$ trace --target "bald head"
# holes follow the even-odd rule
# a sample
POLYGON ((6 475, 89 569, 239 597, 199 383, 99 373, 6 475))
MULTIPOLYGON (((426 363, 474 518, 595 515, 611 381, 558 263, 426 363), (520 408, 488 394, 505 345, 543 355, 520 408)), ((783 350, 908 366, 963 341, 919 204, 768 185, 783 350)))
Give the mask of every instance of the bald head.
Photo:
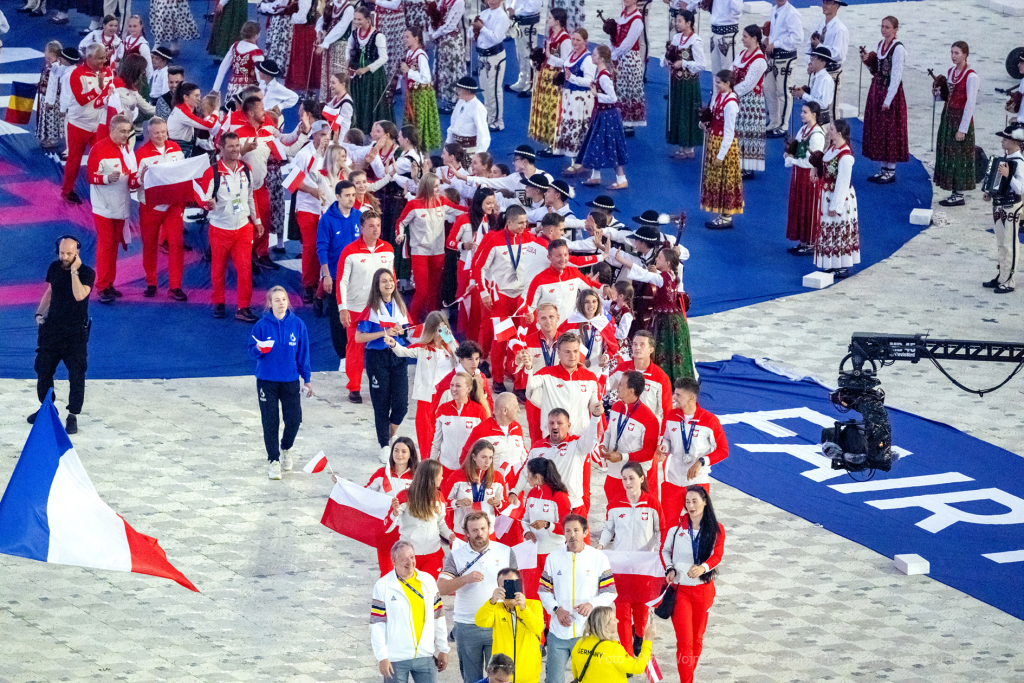
POLYGON ((495 420, 502 426, 506 426, 515 420, 518 416, 519 406, 518 401, 513 392, 505 392, 495 397, 495 420))

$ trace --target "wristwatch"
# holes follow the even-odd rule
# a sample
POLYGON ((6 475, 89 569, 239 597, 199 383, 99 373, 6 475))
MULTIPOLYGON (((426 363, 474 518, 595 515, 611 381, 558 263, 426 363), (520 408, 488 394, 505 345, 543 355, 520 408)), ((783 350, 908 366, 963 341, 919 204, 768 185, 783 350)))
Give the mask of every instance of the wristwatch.
POLYGON ((706 458, 703 456, 701 456, 697 459, 701 462, 702 466, 706 466, 707 464, 706 458))

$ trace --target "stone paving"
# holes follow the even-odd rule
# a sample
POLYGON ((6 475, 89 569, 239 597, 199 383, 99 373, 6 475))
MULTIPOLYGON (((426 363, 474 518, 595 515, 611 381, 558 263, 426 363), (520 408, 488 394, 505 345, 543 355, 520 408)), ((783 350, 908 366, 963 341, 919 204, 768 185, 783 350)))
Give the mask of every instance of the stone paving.
MULTIPOLYGON (((158 537, 169 557, 203 592, 197 595, 156 577, 56 566, 0 555, 0 630, 4 636, 0 681, 380 681, 368 643, 368 595, 377 572, 374 553, 318 524, 331 486, 328 475, 289 474, 280 482, 267 481, 254 383, 250 377, 162 381, 90 381, 75 447, 103 499, 141 532, 158 537)), ((716 481, 715 504, 730 537, 697 679, 726 682, 865 681, 935 682, 1024 681, 1024 623, 925 576, 903 577, 887 558, 716 481)), ((697 360, 717 360, 735 354, 763 356, 832 384, 852 331, 927 332, 940 337, 1020 340, 1024 335, 1019 293, 997 298, 979 285, 992 276, 994 243, 978 193, 971 193, 966 207, 937 214, 935 223, 889 259, 831 288, 691 320, 697 360)), ((991 86, 1010 84, 1000 64, 1014 41, 1004 17, 968 2, 934 1, 847 7, 842 13, 853 34, 850 46, 874 45, 878 19, 889 12, 900 16, 915 78, 907 87, 916 127, 911 151, 928 162, 929 95, 925 67, 945 67, 947 44, 961 37, 980 47, 970 61, 983 77, 978 130, 983 146, 995 148, 985 136, 1002 126, 1002 96, 991 95, 991 86)), ((931 366, 903 364, 883 370, 887 403, 939 420, 1022 455, 1021 379, 982 400, 958 391, 931 366)), ((377 468, 370 406, 348 404, 342 374, 317 373, 296 448, 299 464, 323 448, 340 474, 362 482, 377 468)), ((3 379, 0 383, 0 484, 5 485, 29 430, 23 417, 34 408, 34 383, 3 379)), ((996 365, 950 364, 952 373, 970 386, 992 386, 1009 368, 996 365)), ((655 648, 668 681, 676 681, 672 630, 660 622, 655 648)), ((597 492, 592 520, 603 515, 604 498, 597 492)), ((459 681, 455 660, 440 681, 459 681)), ((846 89, 844 100, 856 104, 856 89, 846 89)), ((817 10, 801 10, 809 27, 817 10)), ((66 383, 58 383, 58 395, 66 399, 66 383)), ((411 419, 400 430, 411 435, 411 419)))

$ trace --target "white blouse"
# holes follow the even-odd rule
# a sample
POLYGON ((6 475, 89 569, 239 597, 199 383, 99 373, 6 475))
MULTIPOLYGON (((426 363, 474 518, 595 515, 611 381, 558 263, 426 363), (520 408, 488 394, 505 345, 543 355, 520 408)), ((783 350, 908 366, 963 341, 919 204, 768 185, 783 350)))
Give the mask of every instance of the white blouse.
MULTIPOLYGON (((890 49, 892 53, 892 65, 890 75, 890 82, 883 105, 890 106, 901 84, 907 56, 907 52, 904 46, 894 41, 890 49)), ((883 54, 884 40, 879 42, 876 55, 880 62, 888 53, 883 54)))
MULTIPOLYGON (((691 52, 691 60, 682 60, 682 68, 693 73, 699 73, 703 71, 707 68, 705 55, 703 49, 702 40, 698 34, 694 32, 688 38, 684 40, 682 34, 678 33, 672 36, 671 44, 678 48, 682 49, 689 48, 691 52)), ((666 61, 664 55, 660 58, 662 66, 669 66, 666 61)))
MULTIPOLYGON (((373 62, 367 65, 370 72, 374 72, 386 64, 388 59, 386 40, 383 32, 377 31, 376 34, 375 43, 378 53, 378 58, 373 62)), ((374 32, 372 30, 364 37, 359 37, 359 31, 354 31, 349 39, 349 55, 357 46, 361 48, 365 46, 374 32)), ((354 69, 359 68, 354 64, 350 63, 350 68, 354 69)))
MULTIPOLYGON (((851 191, 852 170, 854 165, 854 157, 852 153, 842 157, 839 162, 835 186, 827 210, 842 215, 845 210, 851 191)), ((827 164, 838 155, 844 149, 849 149, 848 145, 838 149, 833 147, 826 151, 822 161, 827 164)))

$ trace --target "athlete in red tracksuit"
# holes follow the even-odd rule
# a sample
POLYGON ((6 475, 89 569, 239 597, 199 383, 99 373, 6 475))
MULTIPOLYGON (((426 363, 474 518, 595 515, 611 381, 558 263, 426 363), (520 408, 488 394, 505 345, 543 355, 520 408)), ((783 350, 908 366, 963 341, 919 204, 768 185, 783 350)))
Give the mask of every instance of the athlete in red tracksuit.
POLYGON ((676 601, 672 619, 677 641, 677 663, 681 683, 692 683, 694 670, 701 654, 705 629, 715 595, 714 579, 723 556, 725 537, 724 527, 717 522, 709 496, 703 488, 694 486, 686 494, 686 513, 668 530, 661 549, 662 560, 666 570, 666 580, 676 585, 676 601))
POLYGON ((564 240, 557 240, 548 244, 548 251, 550 267, 542 271, 530 281, 525 298, 527 307, 530 312, 535 311, 540 304, 550 302, 558 307, 560 320, 566 321, 575 310, 578 293, 584 289, 593 288, 600 291, 600 286, 585 276, 576 268, 569 265, 569 251, 564 240))
POLYGON ((454 342, 449 348, 438 334, 435 339, 405 347, 400 344, 392 347, 392 351, 402 357, 415 359, 415 372, 411 398, 416 401, 416 412, 415 421, 417 445, 422 453, 429 453, 433 442, 435 416, 432 407, 432 400, 442 387, 441 381, 452 371, 455 355, 454 342))
MULTIPOLYGON (((571 503, 565 486, 558 474, 555 463, 545 458, 538 458, 528 462, 520 481, 528 481, 523 502, 524 511, 521 526, 524 539, 536 541, 537 545, 537 566, 533 569, 521 570, 525 596, 529 599, 539 599, 538 592, 539 581, 548 554, 564 546, 562 521, 571 511, 571 503)), ((546 622, 550 617, 545 613, 546 622)))
POLYGON ((489 412, 481 405, 470 399, 467 386, 464 394, 439 406, 436 418, 433 441, 430 452, 430 459, 439 461, 443 468, 445 481, 458 469, 462 451, 472 430, 489 416, 489 412))
POLYGON ((82 159, 88 146, 94 143, 98 126, 106 121, 107 99, 113 88, 114 71, 106 66, 106 53, 102 45, 88 49, 85 62, 74 69, 70 77, 70 88, 72 96, 66 118, 67 155, 62 192, 64 199, 81 204, 81 199, 73 192, 80 169, 82 159))
POLYGON ((618 390, 619 400, 612 407, 600 454, 607 464, 608 469, 604 487, 608 501, 620 499, 625 493, 622 482, 623 466, 628 462, 639 462, 644 470, 651 495, 657 499, 659 495, 656 459, 661 431, 659 423, 651 410, 640 399, 644 386, 644 376, 636 370, 623 375, 619 381, 618 390))
MULTIPOLYGON (((147 284, 146 297, 155 296, 158 280, 157 264, 159 235, 162 231, 168 243, 168 283, 170 296, 179 301, 186 301, 187 297, 181 288, 183 272, 183 217, 184 205, 153 205, 146 200, 144 190, 140 188, 138 193, 143 250, 143 262, 147 284)), ((180 161, 185 158, 177 144, 168 139, 166 123, 150 123, 148 127, 149 140, 134 153, 138 161, 141 186, 147 168, 162 162, 180 161)))
POLYGON ((121 115, 111 121, 110 136, 97 142, 90 152, 87 167, 93 216, 97 236, 96 255, 97 261, 95 287, 99 293, 99 302, 112 303, 119 293, 113 287, 116 276, 117 249, 123 238, 125 222, 129 215, 131 200, 130 192, 138 187, 138 165, 133 151, 127 144, 133 125, 121 115))
POLYGON ((419 196, 407 203, 395 225, 396 244, 400 244, 407 239, 415 288, 415 293, 409 308, 410 315, 417 319, 423 319, 429 312, 441 308, 440 294, 444 263, 445 234, 444 230, 445 222, 454 222, 458 217, 466 212, 465 208, 452 203, 445 197, 437 196, 435 183, 433 196, 419 196))
MULTIPOLYGON (((559 320, 557 308, 552 302, 539 307, 535 313, 537 329, 527 334, 524 341, 526 348, 519 348, 515 355, 508 354, 506 371, 513 376, 515 389, 525 391, 529 375, 526 370, 527 360, 535 368, 551 367, 557 363, 556 343, 559 335, 559 320)), ((525 408, 531 441, 539 438, 542 432, 540 408, 527 400, 525 408)))
MULTIPOLYGON (((322 126, 315 126, 311 135, 311 139, 296 155, 292 163, 302 169, 308 178, 293 194, 296 209, 296 220, 299 226, 303 244, 302 259, 302 281, 304 288, 304 300, 311 303, 319 281, 320 267, 316 250, 316 235, 321 212, 321 203, 318 195, 319 191, 314 177, 321 169, 323 162, 323 153, 328 137, 329 126, 324 121, 322 126)), ((424 319, 417 316, 418 321, 424 319)))
POLYGON ((619 360, 614 373, 609 377, 608 386, 610 392, 616 391, 622 374, 633 369, 642 372, 645 378, 645 388, 639 399, 652 410, 661 425, 673 408, 671 383, 667 374, 651 360, 654 349, 653 335, 643 329, 634 336, 632 344, 632 360, 619 360))
MULTIPOLYGON (((406 444, 399 439, 392 446, 392 451, 388 464, 376 471, 372 476, 364 488, 396 498, 399 493, 407 491, 412 482, 414 470, 410 466, 410 457, 411 451, 406 444), (400 463, 395 460, 395 446, 398 446, 404 459, 400 463), (400 473, 398 471, 399 465, 402 469, 400 473)), ((396 528, 390 532, 386 532, 377 548, 378 561, 381 577, 393 569, 390 552, 392 547, 399 539, 399 534, 396 528)))
POLYGON ((466 340, 460 344, 456 351, 456 356, 458 363, 454 369, 438 382, 437 389, 432 400, 430 416, 433 422, 436 418, 440 405, 452 400, 452 394, 450 390, 451 381, 458 372, 465 372, 482 384, 487 400, 490 413, 494 413, 494 399, 490 383, 479 369, 481 354, 479 345, 471 340, 466 340))

